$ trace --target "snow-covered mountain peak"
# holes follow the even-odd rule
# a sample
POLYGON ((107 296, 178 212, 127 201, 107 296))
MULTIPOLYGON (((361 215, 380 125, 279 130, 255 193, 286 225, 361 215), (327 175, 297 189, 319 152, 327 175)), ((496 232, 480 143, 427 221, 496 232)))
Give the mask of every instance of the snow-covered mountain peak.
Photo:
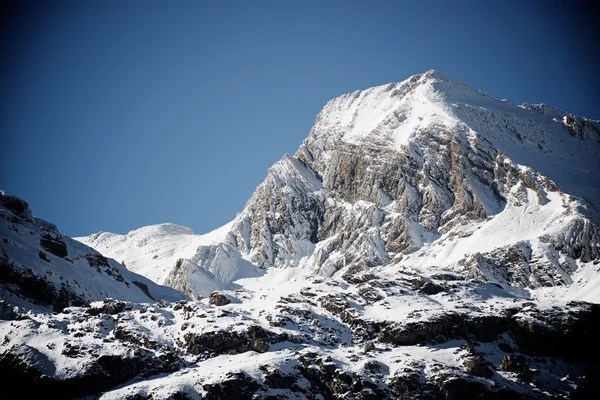
POLYGON ((433 69, 405 80, 343 95, 326 103, 309 134, 293 157, 287 154, 270 168, 266 177, 233 222, 210 234, 198 237, 182 228, 149 227, 107 240, 94 235, 80 240, 126 263, 128 267, 161 283, 168 283, 192 296, 209 294, 209 290, 225 287, 254 265, 260 267, 300 267, 317 274, 346 276, 369 268, 400 264, 413 268, 444 264, 449 268, 506 285, 524 288, 569 284, 578 264, 598 259, 597 211, 600 207, 600 175, 592 173, 600 168, 600 130, 597 122, 571 116, 548 106, 518 106, 496 99, 433 69), (504 254, 520 254, 519 271, 499 272, 507 262, 504 254), (163 237, 154 231, 170 233, 163 237))
POLYGON ((579 139, 589 139, 600 142, 600 124, 596 121, 576 117, 557 108, 542 104, 517 106, 506 100, 497 100, 485 93, 435 70, 424 73, 415 75, 401 82, 387 84, 343 95, 329 101, 318 116, 307 140, 319 141, 322 149, 335 147, 340 141, 355 145, 367 144, 402 151, 422 132, 431 128, 438 131, 464 130, 474 136, 497 142, 496 133, 520 130, 520 138, 509 134, 506 140, 522 139, 523 135, 534 136, 525 138, 537 142, 540 138, 534 132, 528 133, 524 127, 541 124, 548 125, 548 133, 556 140, 561 140, 566 133, 579 139))
POLYGON ((317 145, 323 149, 336 147, 340 141, 354 145, 368 144, 373 147, 382 147, 402 151, 422 132, 430 129, 451 131, 457 129, 469 130, 462 118, 461 106, 469 105, 483 109, 500 109, 514 112, 520 108, 496 100, 484 93, 433 69, 425 73, 415 75, 401 82, 387 84, 343 95, 329 101, 318 116, 315 125, 307 139, 321 142, 317 145))

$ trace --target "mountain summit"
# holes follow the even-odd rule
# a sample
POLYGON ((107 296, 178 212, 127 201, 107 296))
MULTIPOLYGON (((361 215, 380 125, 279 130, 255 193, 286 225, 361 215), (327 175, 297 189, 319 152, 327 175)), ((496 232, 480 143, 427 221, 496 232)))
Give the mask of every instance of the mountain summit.
POLYGON ((590 263, 600 257, 598 230, 600 202, 600 154, 600 124, 545 105, 516 105, 497 99, 433 70, 406 80, 340 96, 328 102, 318 116, 312 129, 294 156, 286 155, 270 169, 267 175, 236 219, 212 234, 200 236, 164 234, 130 242, 121 238, 122 247, 102 234, 78 239, 108 256, 120 257, 137 271, 191 295, 207 295, 217 288, 227 288, 235 278, 258 273, 256 268, 297 267, 324 276, 346 276, 391 265, 425 269, 436 267, 500 284, 507 289, 528 290, 552 287, 566 290, 572 298, 588 297, 580 288, 588 283, 590 263), (159 253, 160 243, 170 243, 168 254, 159 253))

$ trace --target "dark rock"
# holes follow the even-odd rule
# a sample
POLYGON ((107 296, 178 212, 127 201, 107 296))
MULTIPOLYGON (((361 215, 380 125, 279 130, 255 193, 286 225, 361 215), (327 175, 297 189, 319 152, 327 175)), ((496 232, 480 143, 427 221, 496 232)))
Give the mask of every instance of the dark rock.
POLYGON ((332 314, 336 316, 343 322, 349 325, 355 337, 361 340, 368 340, 373 339, 376 334, 381 331, 381 329, 389 324, 388 322, 377 322, 363 319, 359 313, 355 309, 351 307, 348 301, 342 295, 327 295, 319 298, 319 302, 321 306, 332 314))
POLYGON ((68 398, 79 397, 101 392, 131 379, 143 369, 145 364, 143 360, 148 356, 139 351, 135 352, 130 356, 103 355, 87 364, 84 369, 64 380, 59 380, 45 374, 29 363, 30 357, 36 357, 35 365, 46 365, 45 369, 52 367, 51 362, 46 356, 27 346, 12 349, 0 355, 0 375, 12 384, 3 389, 3 395, 7 398, 44 398, 51 394, 60 394, 60 398, 68 398))
POLYGON ((363 348, 364 353, 367 353, 371 351, 375 350, 375 346, 374 342, 370 341, 369 341, 364 344, 364 350, 363 348))
POLYGON ((209 304, 211 304, 217 306, 223 306, 228 304, 231 302, 226 296, 222 294, 217 292, 212 292, 209 298, 209 304))
POLYGON ((40 250, 38 256, 39 254, 39 258, 47 262, 50 262, 50 260, 47 255, 47 254, 40 250))
POLYGON ((358 284, 368 282, 370 281, 378 278, 377 276, 371 273, 364 273, 360 274, 344 274, 341 278, 350 283, 358 284))
POLYGON ((487 378, 493 377, 493 372, 488 366, 484 358, 480 355, 475 355, 467 358, 464 363, 465 371, 470 375, 487 378))
POLYGON ((506 355, 502 360, 501 367, 504 371, 511 372, 515 372, 522 379, 529 381, 531 378, 532 373, 528 366, 527 360, 524 356, 520 355, 506 355))
POLYGON ((448 339, 443 335, 437 335, 433 340, 434 343, 437 344, 442 344, 448 341, 448 339))
POLYGON ((67 247, 65 243, 62 238, 56 235, 42 234, 40 241, 40 245, 45 249, 51 253, 58 257, 65 258, 68 254, 67 247))
POLYGON ((510 327, 510 318, 507 316, 482 316, 472 317, 462 314, 457 314, 450 313, 435 316, 429 320, 416 322, 411 322, 404 324, 392 324, 383 328, 377 337, 381 342, 397 345, 408 345, 425 344, 443 336, 448 339, 469 339, 473 337, 478 340, 483 341, 493 341, 502 333, 508 331, 510 327))
POLYGON ((384 297, 380 294, 378 290, 368 285, 363 285, 365 286, 360 286, 357 291, 360 296, 369 304, 371 304, 383 299, 384 297))
POLYGON ((440 391, 446 400, 467 400, 484 398, 484 393, 488 392, 489 390, 487 386, 480 382, 470 380, 460 377, 453 377, 440 384, 440 391))
POLYGON ((257 325, 248 327, 246 331, 236 331, 222 330, 197 334, 190 332, 185 334, 184 338, 187 351, 191 354, 197 355, 204 354, 208 356, 214 356, 222 354, 237 354, 253 350, 260 353, 268 352, 269 348, 269 344, 293 339, 285 335, 279 335, 265 330, 261 327, 257 325))
POLYGON ((397 400, 410 400, 414 399, 427 400, 435 400, 442 399, 436 386, 426 381, 424 375, 421 371, 414 369, 410 369, 394 375, 390 380, 388 385, 397 400))
POLYGON ((380 399, 390 397, 388 392, 366 379, 354 373, 340 370, 336 365, 329 357, 319 357, 314 353, 305 353, 299 357, 299 370, 303 377, 310 382, 311 386, 310 390, 313 394, 322 396, 325 399, 333 399, 347 397, 350 393, 355 394, 362 393, 366 395, 372 391, 380 399))
POLYGON ((18 318, 18 315, 10 305, 9 302, 8 304, 4 299, 0 300, 0 320, 8 321, 9 320, 14 320, 18 318))
POLYGON ((278 370, 274 370, 267 373, 264 378, 265 384, 273 388, 282 389, 291 389, 294 391, 301 391, 296 385, 297 376, 289 375, 282 375, 278 370))
POLYGON ((111 265, 107 258, 98 253, 90 253, 85 255, 86 260, 87 260, 91 267, 95 268, 99 273, 105 273, 120 282, 124 282, 128 287, 129 285, 116 267, 111 265))
POLYGON ((4 207, 10 211, 17 216, 26 220, 31 220, 31 212, 28 203, 18 197, 0 190, 0 205, 4 207))
POLYGON ((465 345, 464 344, 464 348, 470 355, 474 355, 479 354, 476 348, 477 345, 480 345, 476 342, 474 342, 470 340, 469 339, 465 345))
POLYGON ((502 351, 506 353, 513 353, 514 351, 514 350, 509 344, 505 342, 502 342, 498 344, 498 348, 502 351))
POLYGON ((213 384, 207 384, 203 385, 203 389, 206 391, 205 400, 230 400, 235 399, 244 400, 248 400, 252 399, 254 394, 260 387, 260 385, 250 377, 244 373, 230 373, 223 381, 213 384))
POLYGON ((429 277, 432 279, 448 281, 460 281, 465 279, 461 276, 457 274, 449 273, 441 273, 437 274, 434 274, 429 277))
POLYGON ((363 368, 365 371, 371 374, 379 374, 387 370, 388 369, 385 365, 380 362, 373 360, 369 360, 364 363, 363 368))
POLYGON ((595 348, 600 332, 600 305, 581 302, 570 302, 563 310, 551 309, 540 310, 533 308, 529 308, 514 316, 510 331, 516 344, 523 353, 549 356, 554 357, 562 357, 569 361, 593 363, 597 362, 594 352, 590 352, 589 348, 595 348))
POLYGON ((426 282, 420 287, 419 291, 428 295, 434 295, 439 293, 445 291, 444 287, 435 283, 428 281, 430 282, 426 282))

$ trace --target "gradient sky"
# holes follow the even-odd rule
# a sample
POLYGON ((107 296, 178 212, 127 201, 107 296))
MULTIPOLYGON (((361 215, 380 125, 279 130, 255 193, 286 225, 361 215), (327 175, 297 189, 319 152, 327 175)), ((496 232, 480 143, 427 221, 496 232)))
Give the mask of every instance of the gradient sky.
POLYGON ((0 14, 0 187, 29 201, 34 214, 57 224, 63 233, 76 236, 102 231, 123 233, 150 223, 172 222, 188 226, 198 233, 210 231, 235 217, 272 165, 286 153, 294 153, 308 133, 319 110, 329 99, 355 90, 405 79, 411 75, 434 68, 494 96, 515 102, 548 103, 582 116, 600 119, 598 57, 600 53, 597 11, 568 1, 281 1, 100 1, 4 2, 0 14))

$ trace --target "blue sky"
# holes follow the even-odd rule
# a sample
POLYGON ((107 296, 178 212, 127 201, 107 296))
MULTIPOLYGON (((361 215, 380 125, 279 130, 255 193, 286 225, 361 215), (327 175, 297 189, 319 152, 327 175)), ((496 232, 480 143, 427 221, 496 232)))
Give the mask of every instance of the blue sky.
POLYGON ((35 215, 56 223, 63 233, 76 237, 102 230, 123 233, 144 225, 171 222, 188 226, 198 233, 210 231, 235 217, 272 165, 286 153, 294 153, 310 129, 319 110, 329 99, 356 90, 404 79, 433 68, 497 97, 517 102, 544 102, 584 116, 600 119, 598 92, 600 81, 595 58, 600 54, 593 11, 569 2, 541 1, 196 1, 190 2, 118 1, 42 1, 4 5, 0 13, 0 160, 0 187, 29 201, 35 215))

